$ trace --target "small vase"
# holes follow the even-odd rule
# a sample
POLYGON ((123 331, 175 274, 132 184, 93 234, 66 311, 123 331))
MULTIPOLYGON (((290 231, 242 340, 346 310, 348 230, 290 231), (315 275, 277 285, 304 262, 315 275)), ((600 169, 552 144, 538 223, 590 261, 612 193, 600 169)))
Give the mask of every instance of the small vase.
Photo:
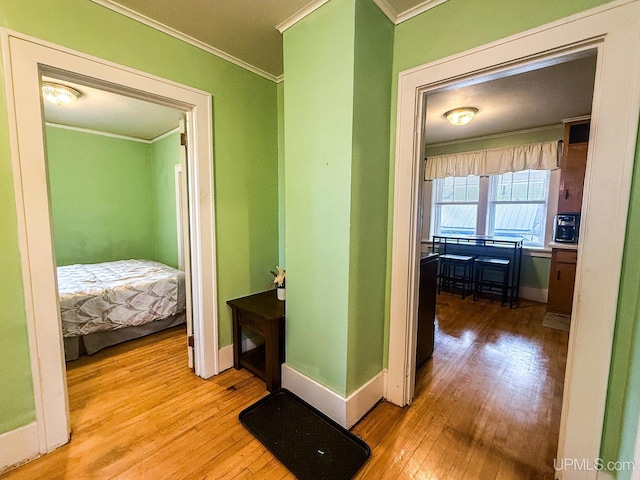
POLYGON ((278 300, 284 301, 286 297, 286 291, 285 287, 276 287, 277 295, 278 300))

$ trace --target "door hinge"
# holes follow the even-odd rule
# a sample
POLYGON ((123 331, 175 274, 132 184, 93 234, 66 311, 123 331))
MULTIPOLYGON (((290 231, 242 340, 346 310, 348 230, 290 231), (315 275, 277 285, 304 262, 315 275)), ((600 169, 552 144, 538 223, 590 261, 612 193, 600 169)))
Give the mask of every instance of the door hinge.
POLYGON ((193 335, 189 335, 187 338, 188 342, 188 347, 194 347, 194 337, 193 335))
POLYGON ((185 133, 181 133, 180 136, 180 141, 181 146, 187 146, 188 142, 187 141, 187 134, 185 133))

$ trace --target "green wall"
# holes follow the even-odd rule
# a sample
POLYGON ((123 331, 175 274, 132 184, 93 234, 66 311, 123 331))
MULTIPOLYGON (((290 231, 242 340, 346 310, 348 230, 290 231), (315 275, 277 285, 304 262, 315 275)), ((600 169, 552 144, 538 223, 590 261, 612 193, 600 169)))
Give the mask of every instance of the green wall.
POLYGON ((393 50, 393 25, 371 0, 356 0, 355 5, 355 51, 353 133, 351 179, 351 233, 349 257, 349 315, 347 377, 347 395, 351 394, 381 371, 383 367, 384 315, 384 292, 386 275, 388 172, 388 135, 390 120, 391 73, 393 50))
POLYGON ((285 85, 284 112, 285 135, 287 296, 287 364, 341 395, 346 397, 381 371, 383 362, 384 298, 386 259, 386 218, 388 187, 388 137, 393 35, 393 26, 370 0, 333 0, 284 33, 285 85))
MULTIPOLYGON (((622 270, 610 376, 603 436, 602 456, 607 460, 633 460, 640 414, 640 270, 637 265, 640 251, 640 142, 636 150, 625 245, 625 250, 622 270)), ((617 474, 620 479, 631 479, 631 471, 622 471, 617 474)))
POLYGON ((286 215, 287 305, 287 364, 343 396, 346 391, 347 320, 348 316, 351 159, 352 154, 355 14, 354 0, 333 0, 284 32, 284 65, 286 80, 284 96, 285 153, 286 157, 285 174, 287 181, 285 196, 286 215))
MULTIPOLYGON (((219 340, 221 346, 231 344, 231 318, 225 300, 263 290, 270 279, 269 271, 278 261, 277 176, 277 95, 274 83, 219 58, 86 0, 49 0, 45 4, 37 0, 3 0, 0 6, 0 26, 209 92, 213 98, 213 152, 215 195, 219 340)), ((0 264, 3 273, 0 284, 0 432, 9 431, 34 419, 34 410, 18 237, 6 99, 0 94, 0 201, 4 207, 0 216, 0 264)), ((0 75, 0 91, 4 92, 4 77, 0 75)))
POLYGON ((46 133, 50 193, 56 258, 59 266, 77 263, 94 263, 132 258, 155 259, 155 227, 152 191, 152 158, 150 144, 48 126, 46 133))
POLYGON ((284 130, 284 83, 280 82, 277 86, 277 101, 278 123, 278 241, 279 247, 278 262, 280 267, 285 268, 286 264, 286 246, 285 195, 285 158, 284 154, 285 148, 284 143, 285 139, 284 130))
POLYGON ((51 126, 46 127, 49 184, 57 265, 80 263, 94 263, 134 258, 154 260, 178 268, 174 175, 174 165, 180 163, 179 136, 177 132, 156 142, 149 143, 51 126))
POLYGON ((152 158, 152 183, 155 229, 155 260, 178 269, 177 223, 176 216, 175 165, 180 164, 180 135, 177 131, 151 144, 152 158))

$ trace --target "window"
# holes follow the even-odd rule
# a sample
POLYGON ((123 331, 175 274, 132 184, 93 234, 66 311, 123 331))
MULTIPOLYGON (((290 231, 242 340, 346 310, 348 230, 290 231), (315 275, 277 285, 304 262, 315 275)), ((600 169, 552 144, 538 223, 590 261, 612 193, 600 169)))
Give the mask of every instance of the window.
POLYGON ((450 177, 436 180, 435 200, 434 205, 435 235, 471 235, 476 234, 476 229, 478 214, 479 190, 479 176, 469 176, 467 177, 450 177))
POLYGON ((528 170, 485 177, 450 177, 434 180, 434 187, 432 209, 433 235, 488 235, 506 237, 520 237, 525 239, 524 245, 542 247, 545 243, 550 175, 549 170, 528 170))

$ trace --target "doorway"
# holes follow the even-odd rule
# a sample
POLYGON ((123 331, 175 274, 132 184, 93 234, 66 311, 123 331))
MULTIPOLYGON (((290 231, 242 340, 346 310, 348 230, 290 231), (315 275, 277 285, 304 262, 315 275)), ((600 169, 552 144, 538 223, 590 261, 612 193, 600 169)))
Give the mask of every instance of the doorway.
MULTIPOLYGON (((50 72, 40 80, 49 94, 43 97, 47 157, 48 183, 65 355, 66 362, 74 361, 83 353, 92 354, 114 345, 187 323, 187 337, 192 331, 189 265, 184 263, 184 258, 189 258, 189 223, 183 221, 182 198, 187 199, 187 181, 174 173, 186 166, 186 155, 182 155, 181 133, 185 133, 184 111, 120 94, 116 85, 110 85, 110 91, 67 79, 64 72, 50 72)), ((192 351, 188 347, 189 365, 193 368, 192 351)))
POLYGON ((26 296, 27 323, 29 332, 32 375, 34 383, 37 436, 35 440, 41 453, 46 453, 67 442, 69 438, 68 404, 55 274, 55 263, 52 238, 52 222, 48 199, 45 145, 40 90, 40 75, 53 72, 64 72, 65 77, 107 90, 114 89, 129 96, 184 111, 189 124, 193 126, 188 132, 187 180, 189 184, 189 230, 193 233, 189 239, 191 291, 193 300, 194 341, 195 345, 194 366, 197 375, 206 378, 218 373, 218 364, 214 211, 213 205, 212 108, 211 96, 205 92, 15 33, 4 32, 4 44, 8 46, 5 67, 10 117, 10 127, 21 249, 25 253, 21 260, 26 296))
POLYGON ((636 2, 622 5, 607 6, 467 52, 401 73, 399 82, 395 172, 389 370, 387 398, 400 405, 411 403, 415 379, 411 375, 416 347, 405 339, 415 338, 416 272, 419 238, 418 212, 420 203, 420 169, 424 143, 422 125, 427 91, 464 80, 471 83, 478 74, 497 74, 509 69, 526 69, 541 61, 554 61, 571 53, 597 48, 598 52, 592 121, 593 148, 589 152, 585 185, 582 246, 579 252, 574 313, 575 325, 570 334, 558 458, 598 458, 601 438, 614 327, 634 151, 636 143, 639 101, 637 70, 640 33, 638 27, 629 27, 626 19, 639 15, 640 4, 636 2), (634 67, 632 75, 621 80, 617 71, 634 67), (617 128, 623 122, 625 129, 617 128))

